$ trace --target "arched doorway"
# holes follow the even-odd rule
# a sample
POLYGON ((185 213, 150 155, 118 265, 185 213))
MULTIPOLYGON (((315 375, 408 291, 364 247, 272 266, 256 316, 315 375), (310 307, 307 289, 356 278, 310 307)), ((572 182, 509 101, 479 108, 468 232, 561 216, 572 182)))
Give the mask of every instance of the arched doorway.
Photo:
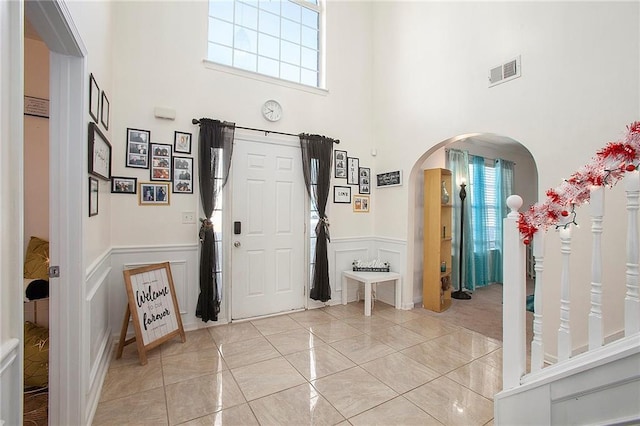
MULTIPOLYGON (((485 133, 475 133, 460 135, 447 139, 436 144, 422 154, 415 162, 409 175, 409 189, 407 255, 408 271, 412 272, 413 280, 412 296, 415 303, 420 307, 422 298, 423 232, 423 170, 433 168, 446 168, 446 151, 451 148, 467 151, 472 155, 481 156, 488 159, 502 158, 516 163, 515 172, 514 192, 523 197, 525 207, 537 202, 538 184, 538 174, 534 158, 525 146, 512 138, 495 134, 485 133)), ((459 308, 463 307, 464 301, 453 301, 459 308)), ((501 330, 494 330, 491 337, 501 335, 501 330)), ((453 255, 458 257, 456 253, 458 246, 454 244, 453 255)), ((457 281, 452 284, 455 290, 458 285, 457 281)), ((451 196, 459 196, 457 192, 451 196)))

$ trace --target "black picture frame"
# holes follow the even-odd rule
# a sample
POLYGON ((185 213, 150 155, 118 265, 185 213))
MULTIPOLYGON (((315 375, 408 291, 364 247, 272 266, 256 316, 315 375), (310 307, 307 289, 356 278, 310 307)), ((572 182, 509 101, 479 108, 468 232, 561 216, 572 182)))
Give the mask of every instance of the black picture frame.
POLYGON ((174 152, 178 153, 191 154, 192 138, 192 134, 186 132, 174 131, 174 152))
POLYGON ((111 145, 96 123, 90 121, 89 125, 88 138, 88 173, 104 180, 109 180, 111 177, 111 155, 112 149, 111 145))
POLYGON ((157 181, 170 182, 172 179, 172 146, 168 144, 162 144, 150 143, 150 181, 157 181))
POLYGON ((103 91, 102 90, 101 101, 100 116, 100 120, 106 131, 109 127, 110 104, 105 92, 103 91))
POLYGON ((333 203, 351 204, 351 186, 334 186, 333 203))
POLYGON ((99 116, 100 98, 100 89, 92 73, 90 75, 89 107, 89 112, 95 123, 98 123, 99 116))
POLYGON ((137 178, 131 177, 112 176, 111 183, 111 193, 132 194, 137 194, 137 178))
POLYGON ((351 157, 347 157, 347 184, 352 185, 359 185, 359 179, 358 175, 359 171, 359 158, 351 157))
POLYGON ((193 194, 193 158, 191 157, 173 156, 173 186, 172 190, 174 194, 193 194))
POLYGON ((99 183, 98 179, 93 177, 89 177, 89 182, 88 186, 89 194, 89 210, 88 212, 90 217, 98 215, 98 205, 99 183))
POLYGON ((149 155, 150 131, 141 129, 131 128, 127 128, 127 145, 125 163, 125 167, 136 168, 141 168, 145 169, 149 168, 149 155))
POLYGON ((335 150, 334 153, 334 178, 347 178, 347 151, 335 150))
POLYGON ((371 178, 370 168, 359 167, 359 194, 370 194, 371 182, 370 176, 371 178))

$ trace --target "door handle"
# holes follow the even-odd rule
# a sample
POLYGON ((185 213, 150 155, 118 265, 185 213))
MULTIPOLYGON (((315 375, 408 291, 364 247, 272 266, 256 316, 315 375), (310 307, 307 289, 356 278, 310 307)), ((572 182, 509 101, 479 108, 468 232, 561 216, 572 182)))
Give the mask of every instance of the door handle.
POLYGON ((235 248, 236 247, 237 248, 241 246, 241 243, 239 241, 235 241, 233 244, 235 248))

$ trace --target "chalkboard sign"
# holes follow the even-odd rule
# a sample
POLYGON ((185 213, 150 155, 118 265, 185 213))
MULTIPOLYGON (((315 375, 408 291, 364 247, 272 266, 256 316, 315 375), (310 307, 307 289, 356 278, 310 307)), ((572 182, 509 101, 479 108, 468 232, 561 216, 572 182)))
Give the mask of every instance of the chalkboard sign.
POLYGON ((157 264, 123 271, 126 289, 128 297, 128 303, 122 328, 117 354, 117 358, 121 357, 123 348, 130 343, 136 342, 140 361, 143 365, 147 363, 146 351, 151 349, 176 336, 181 336, 183 344, 186 339, 179 310, 169 263, 157 264), (136 336, 125 341, 129 321, 131 317, 136 336))
POLYGON ((377 174, 377 187, 398 186, 402 185, 402 171, 394 171, 390 172, 377 174))

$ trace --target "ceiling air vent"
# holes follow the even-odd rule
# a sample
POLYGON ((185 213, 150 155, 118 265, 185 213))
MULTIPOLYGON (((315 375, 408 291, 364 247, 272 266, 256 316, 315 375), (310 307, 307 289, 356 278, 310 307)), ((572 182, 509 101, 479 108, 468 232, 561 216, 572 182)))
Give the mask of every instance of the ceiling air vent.
POLYGON ((520 56, 519 56, 505 63, 498 66, 494 67, 489 70, 489 87, 506 82, 521 76, 520 56))

